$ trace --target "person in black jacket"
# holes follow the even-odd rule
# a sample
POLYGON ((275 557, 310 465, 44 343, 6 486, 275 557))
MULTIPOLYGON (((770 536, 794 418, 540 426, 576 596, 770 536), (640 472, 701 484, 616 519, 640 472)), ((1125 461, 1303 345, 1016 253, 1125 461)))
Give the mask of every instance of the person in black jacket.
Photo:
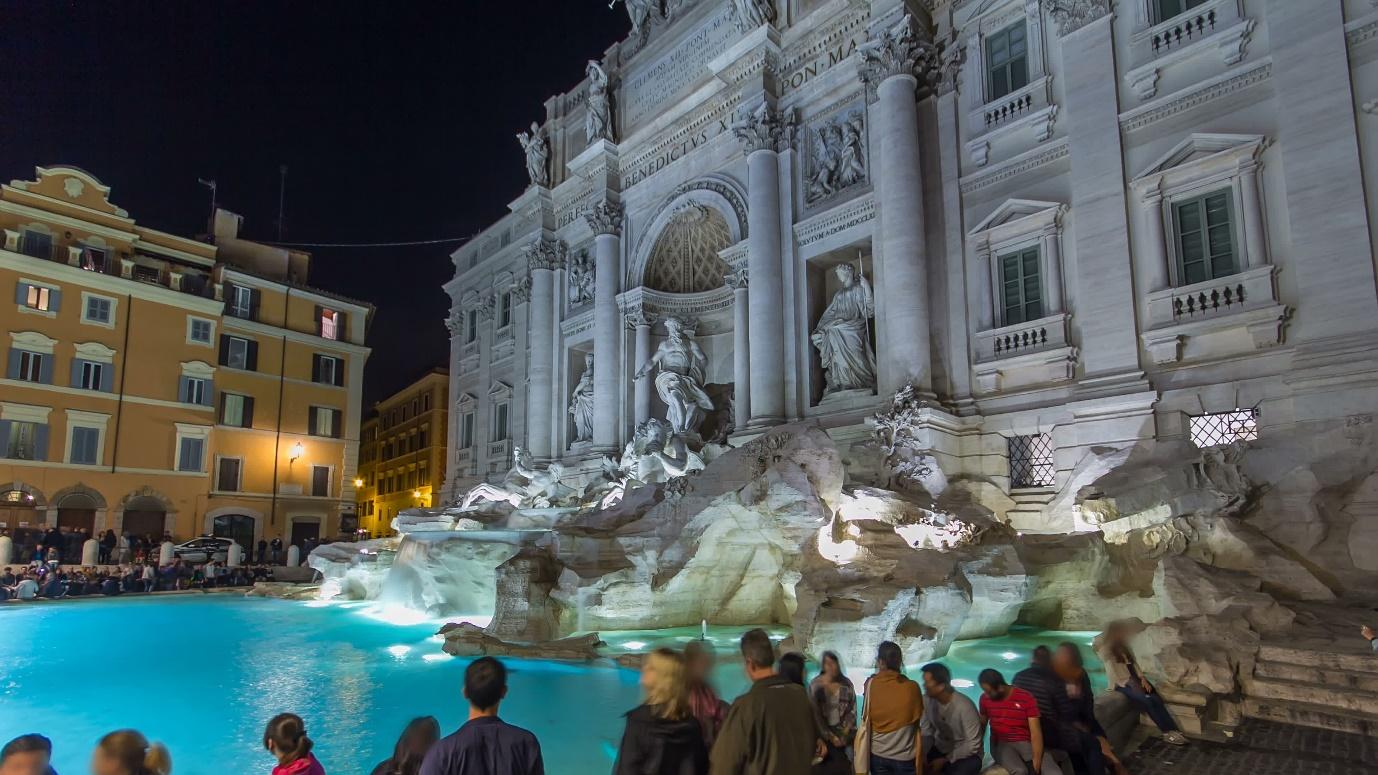
POLYGON ((641 682, 645 695, 645 702, 627 714, 625 731, 612 775, 706 775, 709 769, 708 756, 700 725, 690 712, 688 688, 684 656, 663 647, 649 654, 643 664, 641 682))
POLYGON ((372 771, 372 775, 418 775, 425 755, 440 738, 440 728, 437 720, 432 716, 414 718, 404 729, 394 748, 392 757, 378 764, 372 771))
POLYGON ((1063 729, 1068 730, 1067 735, 1077 733, 1077 743, 1063 749, 1070 755, 1077 775, 1101 775, 1110 771, 1124 773, 1124 767, 1115 755, 1106 733, 1096 718, 1094 695, 1078 645, 1064 641, 1057 648, 1052 665, 1054 672, 1063 683, 1067 703, 1059 711, 1063 729))

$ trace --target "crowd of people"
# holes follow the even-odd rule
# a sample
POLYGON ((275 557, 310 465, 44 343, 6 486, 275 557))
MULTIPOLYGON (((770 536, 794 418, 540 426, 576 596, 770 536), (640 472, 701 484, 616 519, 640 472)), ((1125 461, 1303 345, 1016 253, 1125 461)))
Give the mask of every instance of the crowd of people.
POLYGON ((229 567, 215 560, 198 565, 177 559, 160 566, 153 560, 107 569, 92 567, 65 567, 56 561, 36 563, 19 568, 5 567, 0 573, 0 601, 69 598, 84 596, 112 596, 124 594, 225 587, 246 587, 272 578, 271 569, 264 565, 229 567))
MULTIPOLYGON (((82 560, 84 545, 93 537, 86 529, 63 526, 44 529, 17 528, 11 537, 16 557, 23 561, 40 564, 53 562, 75 564, 82 560)), ((164 533, 161 538, 153 534, 139 535, 127 531, 118 535, 114 530, 107 530, 96 535, 98 547, 97 565, 126 565, 156 562, 161 544, 172 540, 170 533, 164 533)), ((0 536, 9 535, 9 528, 0 528, 0 536)))
MULTIPOLYGON (((718 696, 710 679, 715 656, 706 641, 694 641, 682 652, 661 648, 645 656, 641 670, 642 703, 628 712, 612 775, 851 775, 975 775, 984 769, 987 730, 993 762, 1011 775, 1125 775, 1125 769, 1095 715, 1092 689, 1078 645, 1068 642, 1033 650, 1030 665, 1008 681, 997 669, 980 671, 978 703, 957 692, 950 669, 940 661, 922 665, 920 682, 906 676, 901 648, 888 640, 877 648, 874 670, 859 695, 835 652, 823 653, 818 674, 806 683, 804 656, 791 652, 778 657, 766 631, 755 629, 742 636, 739 649, 751 688, 729 705, 718 696)), ((416 718, 406 725, 390 757, 376 766, 371 775, 545 775, 545 765, 537 735, 500 719, 499 710, 508 692, 506 667, 494 657, 480 657, 466 667, 463 694, 468 704, 468 721, 444 738, 435 717, 416 718)), ((1101 654, 1114 688, 1155 721, 1168 743, 1186 744, 1157 692, 1136 663, 1124 629, 1109 628, 1101 654)), ((91 775, 170 775, 173 766, 167 750, 134 731, 125 729, 102 738, 91 756, 91 775)), ((275 775, 326 775, 301 716, 284 712, 269 721, 261 739, 275 775)), ((51 742, 36 733, 12 740, 0 753, 0 775, 50 775, 51 742)))

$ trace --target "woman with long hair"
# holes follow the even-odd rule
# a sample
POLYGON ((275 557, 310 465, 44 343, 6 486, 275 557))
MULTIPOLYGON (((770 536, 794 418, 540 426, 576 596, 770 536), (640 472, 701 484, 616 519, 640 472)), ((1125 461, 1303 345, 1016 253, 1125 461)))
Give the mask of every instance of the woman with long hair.
POLYGON ((841 775, 851 775, 848 752, 856 735, 857 725, 856 695, 853 684, 843 672, 838 654, 832 651, 825 651, 820 661, 820 671, 810 684, 809 693, 824 729, 828 751, 823 761, 814 767, 815 775, 834 773, 841 775))
POLYGON ((100 739, 92 756, 91 767, 92 775, 169 775, 172 771, 172 761, 167 748, 158 743, 151 743, 138 731, 127 729, 109 733, 100 739))
POLYGON ((647 655, 642 667, 641 682, 645 702, 627 714, 625 731, 613 771, 614 775, 705 775, 708 771, 708 752, 699 723, 691 713, 685 657, 676 652, 662 648, 647 655))
POLYGON ((391 758, 382 762, 372 771, 372 775, 418 775, 423 760, 427 752, 440 738, 440 728, 437 720, 432 716, 414 718, 404 729, 396 744, 391 758))
POLYGON ((689 702, 691 714, 699 722, 705 747, 710 750, 726 716, 729 705, 718 696, 709 679, 714 665, 714 652, 710 642, 703 640, 694 640, 686 645, 684 654, 689 692, 689 702))
POLYGON ((271 771, 271 775, 325 775, 324 769, 312 752, 313 742, 307 735, 304 722, 297 714, 283 713, 272 718, 267 725, 263 737, 264 748, 275 757, 278 763, 271 771))
POLYGON ((1174 745, 1186 745, 1188 740, 1181 732, 1156 689, 1143 673, 1129 645, 1130 634, 1123 622, 1112 622, 1106 629, 1100 651, 1109 681, 1117 691, 1127 697, 1135 707, 1149 715, 1162 734, 1165 741, 1174 745))

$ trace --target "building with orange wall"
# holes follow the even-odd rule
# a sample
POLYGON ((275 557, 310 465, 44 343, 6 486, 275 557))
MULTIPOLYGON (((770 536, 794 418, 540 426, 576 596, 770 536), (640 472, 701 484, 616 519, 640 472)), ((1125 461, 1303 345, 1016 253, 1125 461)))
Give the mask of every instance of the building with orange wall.
POLYGON ((375 537, 390 534, 392 518, 406 508, 435 506, 442 487, 446 463, 449 374, 445 368, 434 368, 411 384, 378 403, 374 415, 367 422, 362 433, 358 510, 362 527, 375 537))
POLYGON ((178 237, 141 226, 108 198, 111 190, 87 172, 66 166, 37 169, 37 179, 0 186, 0 287, 13 294, 0 308, 6 369, 0 382, 0 523, 23 544, 24 535, 46 525, 182 538, 211 533, 233 537, 249 548, 261 538, 301 544, 355 532, 354 488, 366 334, 373 307, 306 286, 311 256, 238 238, 239 216, 219 210, 207 241, 178 237))

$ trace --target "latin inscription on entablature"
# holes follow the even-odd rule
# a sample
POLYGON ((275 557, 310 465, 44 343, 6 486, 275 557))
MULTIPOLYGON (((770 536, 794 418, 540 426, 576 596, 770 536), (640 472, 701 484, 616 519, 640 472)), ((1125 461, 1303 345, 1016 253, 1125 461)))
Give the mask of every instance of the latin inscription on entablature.
POLYGON ((821 75, 847 60, 867 38, 865 28, 848 31, 843 37, 834 42, 831 35, 806 49, 806 58, 786 74, 781 80, 784 93, 799 89, 821 75))
POLYGON ((642 68, 635 69, 624 77, 620 98, 623 112, 624 132, 655 116, 665 105, 683 96, 694 83, 707 74, 708 63, 724 52, 738 36, 737 28, 732 21, 730 3, 723 3, 722 7, 674 47, 642 68))

